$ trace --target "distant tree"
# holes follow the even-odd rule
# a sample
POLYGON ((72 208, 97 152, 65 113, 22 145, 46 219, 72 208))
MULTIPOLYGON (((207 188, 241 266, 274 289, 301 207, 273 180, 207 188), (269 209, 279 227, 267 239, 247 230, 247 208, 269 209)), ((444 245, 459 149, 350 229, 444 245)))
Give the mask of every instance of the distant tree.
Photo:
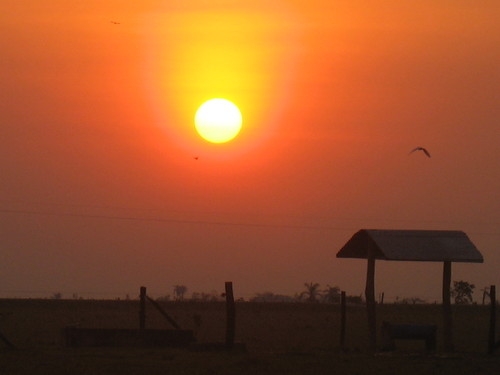
POLYGON ((411 305, 420 304, 425 304, 426 302, 427 301, 418 297, 412 297, 399 299, 401 298, 397 297, 396 298, 394 303, 397 304, 413 304, 411 305))
POLYGON ((409 299, 409 300, 413 305, 418 304, 425 304, 426 302, 425 300, 418 297, 412 297, 410 298, 409 299))
POLYGON ((62 293, 58 292, 54 293, 51 297, 53 299, 58 300, 62 299, 62 293))
POLYGON ((473 299, 472 295, 475 288, 475 285, 468 282, 460 280, 461 281, 454 281, 452 291, 451 289, 451 294, 454 298, 456 304, 467 304, 472 303, 473 299))
POLYGON ((201 294, 198 292, 193 292, 191 296, 191 300, 194 301, 200 301, 201 299, 201 294))
POLYGON ((356 296, 349 295, 347 296, 346 297, 346 303, 349 304, 362 304, 363 302, 363 300, 362 295, 356 296))
POLYGON ((294 298, 290 296, 279 294, 275 294, 271 292, 264 292, 262 293, 258 293, 253 297, 249 300, 252 302, 293 302, 294 298))
POLYGON ((174 285, 174 298, 177 300, 182 300, 184 299, 184 295, 187 291, 187 287, 183 285, 174 285))
POLYGON ((218 300, 218 296, 217 293, 213 294, 215 293, 197 292, 193 292, 191 298, 191 300, 195 301, 204 302, 210 301, 214 301, 218 300))
POLYGON ((329 285, 327 285, 327 288, 323 291, 322 296, 323 301, 329 303, 340 303, 340 296, 341 298, 340 288, 337 286, 332 287, 329 285))
POLYGON ((304 283, 305 288, 306 286, 306 291, 305 291, 300 294, 301 298, 305 297, 307 302, 317 302, 318 298, 321 294, 321 292, 319 288, 321 284, 309 282, 311 283, 304 283))
POLYGON ((215 290, 214 290, 209 293, 202 293, 202 298, 203 300, 215 302, 223 300, 222 295, 215 290))
POLYGON ((169 301, 171 300, 171 296, 169 294, 161 296, 155 299, 158 301, 161 301, 166 302, 164 301, 169 301))

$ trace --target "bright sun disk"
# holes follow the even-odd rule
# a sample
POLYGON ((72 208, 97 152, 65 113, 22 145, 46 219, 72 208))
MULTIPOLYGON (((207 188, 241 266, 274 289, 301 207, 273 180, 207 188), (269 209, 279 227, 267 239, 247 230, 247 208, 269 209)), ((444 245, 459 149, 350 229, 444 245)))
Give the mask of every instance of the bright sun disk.
POLYGON ((235 104, 228 100, 220 98, 216 98, 207 101, 200 106, 195 115, 195 128, 199 135, 206 140, 213 143, 224 143, 229 141, 236 137, 241 130, 242 120, 241 112, 235 104))

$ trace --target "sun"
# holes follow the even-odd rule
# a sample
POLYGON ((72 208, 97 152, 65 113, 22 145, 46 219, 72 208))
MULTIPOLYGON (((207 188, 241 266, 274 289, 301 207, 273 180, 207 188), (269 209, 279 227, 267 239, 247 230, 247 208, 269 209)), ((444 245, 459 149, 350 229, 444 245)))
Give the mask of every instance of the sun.
POLYGON ((228 100, 220 98, 214 98, 203 103, 198 109, 195 115, 195 128, 199 135, 206 140, 213 143, 225 143, 235 138, 241 130, 242 122, 242 116, 240 111, 235 104, 228 100))

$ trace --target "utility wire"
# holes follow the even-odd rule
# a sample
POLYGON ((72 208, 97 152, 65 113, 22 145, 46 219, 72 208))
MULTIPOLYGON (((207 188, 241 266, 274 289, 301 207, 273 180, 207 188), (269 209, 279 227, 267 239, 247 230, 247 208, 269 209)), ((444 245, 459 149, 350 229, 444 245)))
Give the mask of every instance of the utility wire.
POLYGON ((82 218, 105 219, 130 221, 159 222, 185 224, 207 225, 228 226, 255 227, 285 228, 296 229, 311 229, 347 231, 348 230, 353 230, 353 227, 338 227, 315 225, 274 224, 258 223, 243 223, 223 221, 195 220, 179 219, 157 218, 149 218, 134 216, 106 215, 98 214, 67 213, 63 212, 50 212, 29 210, 7 209, 0 209, 0 213, 13 214, 38 215, 47 216, 76 217, 82 218))
MULTIPOLYGON (((146 217, 118 215, 93 214, 62 212, 57 212, 30 210, 14 209, 0 209, 0 213, 9 214, 32 215, 69 217, 99 219, 146 222, 158 222, 182 224, 207 225, 225 226, 267 228, 305 229, 314 230, 354 231, 360 229, 359 226, 348 226, 342 227, 338 226, 324 225, 282 224, 259 223, 239 222, 222 221, 200 220, 177 219, 153 217, 146 217)), ((491 236, 500 236, 500 232, 469 232, 469 234, 491 236)))

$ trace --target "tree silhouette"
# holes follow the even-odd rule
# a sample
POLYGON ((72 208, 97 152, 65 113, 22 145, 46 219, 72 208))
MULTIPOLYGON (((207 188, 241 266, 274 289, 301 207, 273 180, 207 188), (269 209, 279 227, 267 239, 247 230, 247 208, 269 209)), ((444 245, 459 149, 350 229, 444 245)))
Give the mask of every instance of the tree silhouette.
POLYGON ((340 288, 337 286, 331 287, 333 286, 327 285, 327 287, 323 292, 322 297, 323 295, 323 300, 328 303, 340 303, 340 296, 341 298, 340 288))
POLYGON ((290 296, 280 294, 276 294, 272 292, 265 292, 261 293, 258 293, 253 297, 249 300, 252 302, 290 302, 294 301, 294 298, 290 296))
POLYGON ((461 281, 453 281, 453 288, 451 294, 454 298, 456 304, 467 304, 472 303, 473 299, 472 296, 474 288, 475 290, 475 285, 465 281, 459 280, 461 281))
POLYGON ((58 292, 54 293, 53 293, 51 297, 53 299, 58 300, 62 299, 62 293, 58 292))
POLYGON ((317 298, 319 297, 321 293, 319 289, 320 284, 311 282, 309 283, 304 283, 305 288, 306 286, 306 291, 302 292, 300 295, 301 299, 302 298, 306 297, 308 302, 317 302, 317 298))
POLYGON ((187 291, 187 287, 183 285, 174 285, 174 296, 176 300, 183 300, 184 296, 184 295, 187 291))

